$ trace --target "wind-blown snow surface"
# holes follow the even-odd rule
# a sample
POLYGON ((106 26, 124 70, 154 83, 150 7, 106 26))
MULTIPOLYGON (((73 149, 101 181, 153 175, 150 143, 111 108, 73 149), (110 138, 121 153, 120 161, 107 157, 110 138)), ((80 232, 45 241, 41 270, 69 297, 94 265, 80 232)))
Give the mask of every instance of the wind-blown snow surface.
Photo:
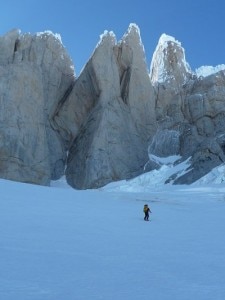
POLYGON ((145 192, 134 192, 120 191, 111 185, 99 190, 91 191, 77 191, 67 187, 63 181, 49 188, 0 180, 1 195, 0 208, 0 299, 5 300, 124 300, 188 300, 193 299, 200 300, 225 299, 225 244, 224 239, 225 217, 225 185, 212 186, 190 186, 153 185, 145 192), (149 204, 152 211, 151 222, 144 222, 142 209, 145 203, 149 204))

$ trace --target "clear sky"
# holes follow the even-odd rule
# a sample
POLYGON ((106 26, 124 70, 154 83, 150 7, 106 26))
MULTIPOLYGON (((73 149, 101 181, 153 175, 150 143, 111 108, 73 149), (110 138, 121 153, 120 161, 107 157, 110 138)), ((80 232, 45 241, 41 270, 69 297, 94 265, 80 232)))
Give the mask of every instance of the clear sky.
POLYGON ((0 2, 0 36, 14 28, 19 28, 24 33, 29 32, 34 33, 47 30, 51 30, 55 33, 60 33, 64 45, 67 49, 75 65, 75 70, 78 75, 81 69, 90 57, 99 39, 99 35, 106 30, 113 31, 119 41, 126 31, 130 23, 135 23, 139 26, 141 33, 142 41, 145 47, 147 64, 149 68, 152 55, 161 34, 165 33, 174 37, 181 42, 186 52, 186 58, 192 69, 205 65, 216 65, 225 63, 225 0, 110 0, 82 0, 78 1, 74 0, 66 0, 62 1, 56 0, 9 0, 0 2))

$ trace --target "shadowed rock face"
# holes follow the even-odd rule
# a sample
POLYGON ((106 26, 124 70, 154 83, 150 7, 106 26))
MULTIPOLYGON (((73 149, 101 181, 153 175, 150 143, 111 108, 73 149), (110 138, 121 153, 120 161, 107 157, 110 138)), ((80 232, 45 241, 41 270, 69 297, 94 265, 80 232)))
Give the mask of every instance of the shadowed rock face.
POLYGON ((191 183, 208 173, 211 169, 225 161, 225 70, 206 77, 197 77, 191 70, 185 59, 185 53, 180 43, 170 36, 162 35, 154 52, 149 75, 147 70, 144 51, 138 27, 132 23, 127 32, 118 43, 113 32, 105 32, 79 77, 75 81, 73 65, 58 36, 48 32, 34 35, 21 33, 17 30, 13 30, 0 38, 0 178, 46 185, 66 174, 67 181, 74 188, 83 189, 100 187, 112 181, 131 178, 144 172, 158 167, 156 162, 149 160, 152 154, 158 156, 181 155, 181 161, 191 157, 191 167, 182 177, 178 174, 172 177, 175 183, 191 183))
POLYGON ((57 132, 53 130, 49 121, 56 107, 63 97, 66 91, 73 81, 73 73, 72 64, 61 43, 55 36, 49 33, 45 33, 33 36, 29 34, 21 35, 19 31, 15 30, 0 38, 0 101, 1 105, 0 116, 0 177, 25 182, 30 182, 44 185, 49 184, 50 180, 58 178, 63 175, 66 157, 65 148, 57 132))

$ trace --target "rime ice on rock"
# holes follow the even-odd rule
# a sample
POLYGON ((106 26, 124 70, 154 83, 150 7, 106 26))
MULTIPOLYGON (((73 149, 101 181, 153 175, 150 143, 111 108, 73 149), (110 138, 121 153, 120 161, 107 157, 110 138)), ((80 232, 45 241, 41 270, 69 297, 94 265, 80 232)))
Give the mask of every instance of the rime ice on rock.
POLYGON ((44 38, 45 37, 47 37, 52 36, 56 39, 63 45, 62 41, 61 36, 59 33, 55 33, 55 34, 51 31, 49 30, 45 30, 47 31, 41 32, 36 33, 36 36, 44 38))
MULTIPOLYGON (((135 43, 136 47, 140 47, 142 54, 142 59, 145 65, 146 63, 145 50, 144 46, 142 42, 139 26, 134 23, 131 23, 128 28, 127 32, 124 34, 122 38, 118 43, 120 45, 124 43, 125 45, 128 44, 132 43, 134 45, 135 43)), ((147 69, 147 65, 146 64, 146 69, 147 69)))
POLYGON ((221 64, 214 67, 212 66, 202 66, 196 69, 195 72, 198 77, 206 77, 210 75, 214 74, 220 71, 224 71, 225 73, 225 64, 221 64))
POLYGON ((50 38, 51 38, 51 44, 52 42, 56 45, 54 46, 55 50, 54 53, 61 51, 60 59, 63 60, 67 60, 68 62, 68 57, 70 61, 70 68, 74 74, 74 76, 76 75, 74 65, 72 61, 68 56, 68 55, 66 52, 65 47, 63 44, 61 36, 59 33, 53 33, 52 31, 48 30, 45 31, 36 33, 34 36, 34 38, 36 37, 40 39, 46 40, 50 38))
POLYGON ((115 45, 116 43, 116 37, 113 31, 109 31, 105 30, 103 34, 100 35, 100 38, 94 50, 94 53, 96 49, 103 43, 104 43, 105 40, 108 39, 111 41, 112 45, 115 45))
POLYGON ((188 64, 185 59, 185 52, 179 41, 175 40, 176 39, 166 34, 162 34, 160 38, 157 46, 153 56, 150 68, 150 77, 153 83, 153 84, 157 83, 167 82, 171 80, 175 80, 184 83, 188 76, 188 74, 192 73, 190 68, 188 64))
POLYGON ((131 23, 129 26, 127 31, 123 36, 120 42, 125 40, 131 35, 136 35, 138 38, 140 42, 139 43, 142 47, 143 45, 141 41, 140 29, 139 28, 135 23, 131 23))

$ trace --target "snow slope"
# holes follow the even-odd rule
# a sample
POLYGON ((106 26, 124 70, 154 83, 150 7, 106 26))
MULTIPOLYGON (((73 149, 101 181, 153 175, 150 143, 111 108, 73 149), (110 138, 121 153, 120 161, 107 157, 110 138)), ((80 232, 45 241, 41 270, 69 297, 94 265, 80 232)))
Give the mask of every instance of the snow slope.
POLYGON ((130 193, 131 189, 120 191, 117 186, 122 182, 97 190, 76 191, 68 187, 63 180, 49 188, 0 180, 1 197, 0 204, 0 299, 5 300, 123 300, 145 300, 149 299, 160 300, 219 300, 225 299, 225 245, 224 241, 225 185, 190 186, 153 185, 148 189, 138 189, 137 184, 130 193), (144 222, 142 209, 146 202, 152 209, 151 222, 144 222))

